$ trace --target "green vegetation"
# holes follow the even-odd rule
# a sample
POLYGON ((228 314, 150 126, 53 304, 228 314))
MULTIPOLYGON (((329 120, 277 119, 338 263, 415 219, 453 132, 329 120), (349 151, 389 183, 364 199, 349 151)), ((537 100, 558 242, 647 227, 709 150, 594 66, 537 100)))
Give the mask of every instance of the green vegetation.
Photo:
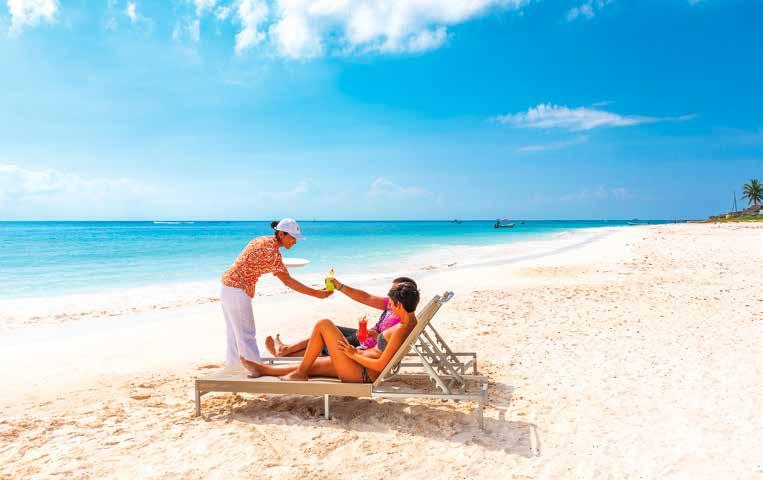
POLYGON ((763 222, 763 215, 746 215, 744 216, 735 217, 728 219, 720 219, 716 221, 723 222, 763 222))
MULTIPOLYGON (((763 207, 761 204, 763 201, 763 186, 759 180, 752 178, 749 182, 743 185, 743 193, 741 199, 748 199, 748 207, 741 211, 734 211, 709 217, 708 221, 713 222, 763 222, 763 207)), ((734 209, 736 210, 736 198, 734 204, 734 209)))
POLYGON ((743 192, 742 198, 748 198, 748 205, 759 205, 763 199, 763 187, 758 179, 751 179, 750 182, 743 185, 743 192))

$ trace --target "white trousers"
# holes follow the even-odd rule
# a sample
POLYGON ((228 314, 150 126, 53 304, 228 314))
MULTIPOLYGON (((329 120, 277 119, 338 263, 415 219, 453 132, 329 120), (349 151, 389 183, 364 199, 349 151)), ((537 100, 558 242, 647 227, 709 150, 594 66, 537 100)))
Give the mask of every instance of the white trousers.
POLYGON ((256 329, 254 321, 252 306, 252 300, 243 290, 222 285, 221 290, 221 302, 227 329, 227 343, 226 366, 230 368, 242 368, 239 355, 251 361, 260 361, 260 356, 256 340, 256 329))

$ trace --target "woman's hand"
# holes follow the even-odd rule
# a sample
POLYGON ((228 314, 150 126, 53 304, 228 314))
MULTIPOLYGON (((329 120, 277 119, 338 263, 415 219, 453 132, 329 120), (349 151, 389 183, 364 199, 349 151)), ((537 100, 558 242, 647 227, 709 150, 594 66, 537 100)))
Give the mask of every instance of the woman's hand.
POLYGON ((335 288, 335 289, 339 290, 343 285, 339 280, 335 278, 331 278, 330 280, 333 284, 335 288))
POLYGON ((319 290, 315 290, 315 292, 313 295, 315 298, 324 299, 332 295, 334 291, 330 291, 326 289, 323 289, 319 290))
POLYGON ((337 343, 339 350, 349 357, 351 357, 359 352, 354 346, 350 345, 346 338, 343 335, 341 338, 337 339, 337 343))

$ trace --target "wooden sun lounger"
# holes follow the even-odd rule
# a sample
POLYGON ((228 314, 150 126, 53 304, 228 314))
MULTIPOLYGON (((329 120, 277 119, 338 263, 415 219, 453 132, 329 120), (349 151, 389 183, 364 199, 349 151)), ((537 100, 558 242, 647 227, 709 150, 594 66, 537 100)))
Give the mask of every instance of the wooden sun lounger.
MULTIPOLYGON (((429 322, 441 306, 453 297, 453 292, 447 292, 440 296, 435 296, 417 315, 417 324, 374 383, 344 383, 334 378, 312 378, 307 381, 282 381, 275 377, 250 378, 242 374, 221 373, 195 379, 195 404, 197 416, 201 414, 201 397, 208 392, 232 392, 307 395, 324 395, 325 418, 330 418, 330 396, 337 396, 381 398, 428 398, 477 402, 479 424, 483 429, 483 408, 487 398, 488 379, 477 374, 476 352, 453 352, 429 322), (429 378, 431 389, 405 389, 393 384, 392 379, 418 377, 429 378)), ((302 358, 290 357, 262 358, 263 362, 278 363, 298 363, 302 358)))

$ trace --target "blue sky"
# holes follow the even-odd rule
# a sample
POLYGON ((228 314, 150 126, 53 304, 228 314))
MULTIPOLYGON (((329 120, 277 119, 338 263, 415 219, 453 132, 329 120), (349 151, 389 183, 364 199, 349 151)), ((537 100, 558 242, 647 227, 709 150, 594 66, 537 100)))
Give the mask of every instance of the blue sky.
POLYGON ((743 181, 763 177, 763 2, 726 0, 577 0, 573 1, 477 0, 221 0, 129 1, 6 0, 0 4, 0 219, 261 219, 282 217, 343 219, 530 218, 534 219, 695 218, 728 210, 743 181))

